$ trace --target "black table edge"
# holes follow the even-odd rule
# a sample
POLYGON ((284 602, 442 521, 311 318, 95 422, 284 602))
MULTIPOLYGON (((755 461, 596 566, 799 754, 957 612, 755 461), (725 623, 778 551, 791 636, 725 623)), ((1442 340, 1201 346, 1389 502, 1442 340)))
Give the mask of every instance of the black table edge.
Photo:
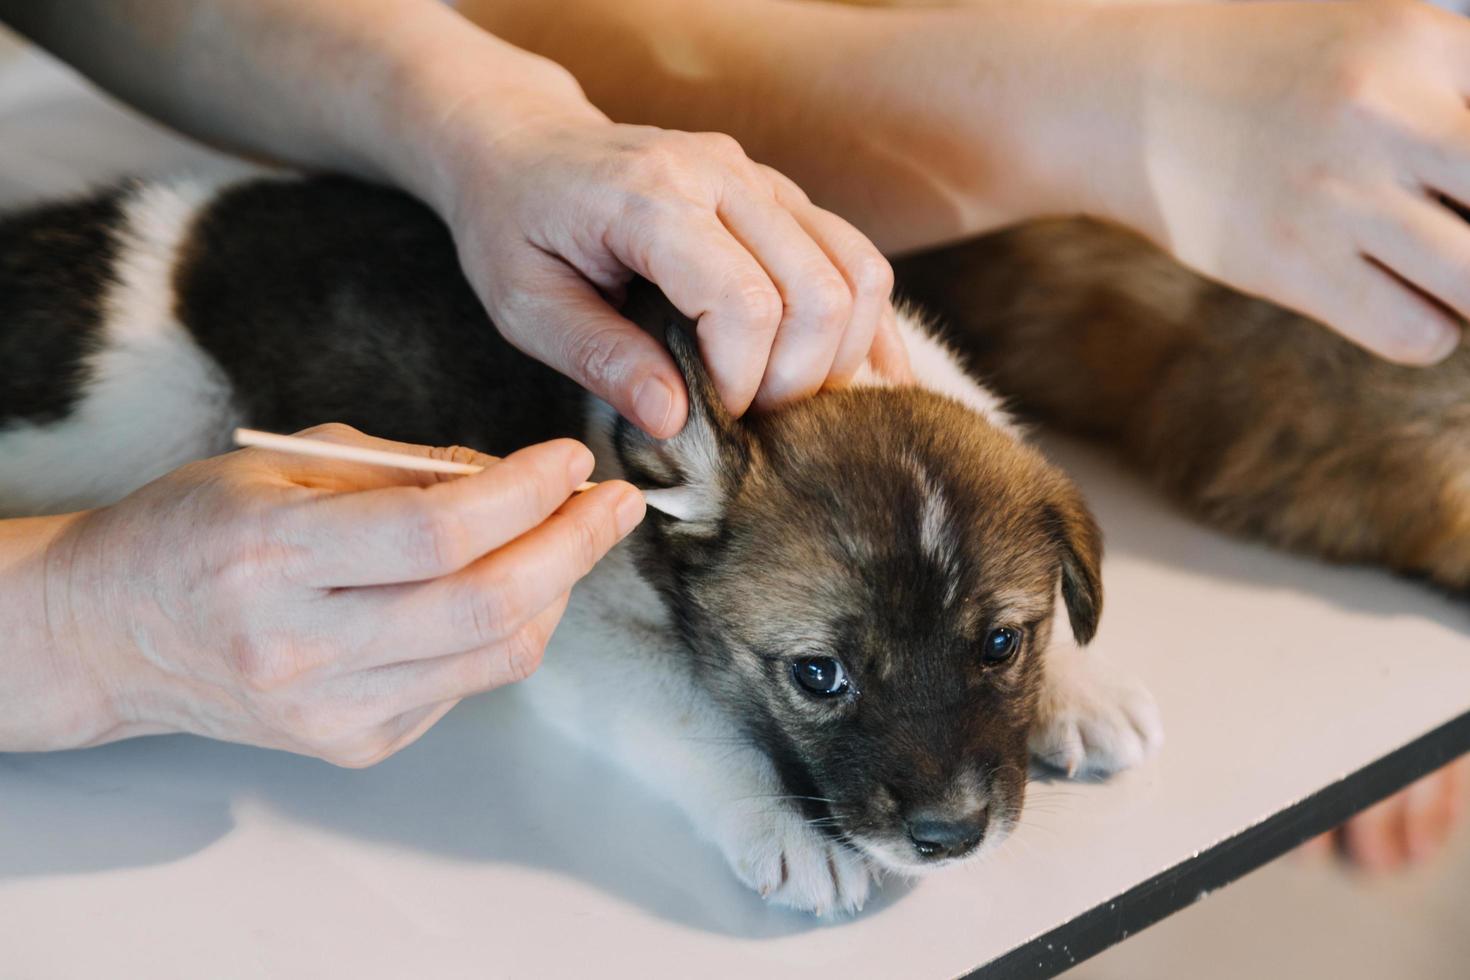
POLYGON ((1053 977, 1253 871, 1470 750, 1470 715, 1469 711, 1310 796, 1012 950, 965 976, 966 980, 1000 980, 1053 977))

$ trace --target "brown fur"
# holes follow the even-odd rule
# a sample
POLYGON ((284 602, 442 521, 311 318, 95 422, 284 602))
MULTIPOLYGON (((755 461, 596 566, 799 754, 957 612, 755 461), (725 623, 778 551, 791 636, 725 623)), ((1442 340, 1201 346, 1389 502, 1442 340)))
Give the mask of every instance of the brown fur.
POLYGON ((1384 363, 1307 319, 1203 280, 1131 233, 1093 222, 1049 220, 901 261, 897 273, 907 293, 947 316, 976 366, 993 387, 1045 421, 1110 443, 1192 511, 1220 527, 1335 560, 1381 564, 1461 592, 1470 589, 1470 349, 1463 347, 1435 369, 1413 369, 1384 363))
POLYGON ((808 798, 807 814, 835 832, 895 854, 912 854, 906 828, 915 815, 974 822, 977 834, 1008 832, 1025 794, 1029 736, 1038 716, 1045 654, 1058 582, 1079 641, 1092 637, 1101 607, 1101 537, 1075 486, 1037 453, 949 398, 916 389, 853 389, 829 392, 772 413, 735 420, 723 411, 682 327, 675 325, 668 336, 691 389, 691 423, 679 437, 660 444, 623 422, 616 438, 623 464, 638 483, 689 484, 705 460, 719 460, 704 492, 714 505, 709 520, 677 521, 653 511, 638 544, 643 574, 666 595, 709 686, 775 760, 790 793, 808 798), (835 656, 852 677, 852 696, 815 700, 791 681, 792 664, 802 656, 835 656), (981 655, 983 636, 999 625, 1021 630, 1024 646, 1008 662, 988 664, 981 655), (925 501, 942 500, 939 534, 924 531, 925 501))

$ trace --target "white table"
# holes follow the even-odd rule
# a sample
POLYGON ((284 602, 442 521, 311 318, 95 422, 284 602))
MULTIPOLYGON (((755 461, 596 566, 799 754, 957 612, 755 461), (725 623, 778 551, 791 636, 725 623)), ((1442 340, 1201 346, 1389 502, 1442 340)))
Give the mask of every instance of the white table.
MULTIPOLYGON (((1370 570, 1334 569, 1223 538, 1174 515, 1153 493, 1087 448, 1057 443, 1053 454, 1080 478, 1108 533, 1107 607, 1096 649, 1148 676, 1165 714, 1169 742, 1158 761, 1107 784, 1037 783, 1017 834, 990 862, 886 888, 859 918, 829 924, 768 908, 734 881, 713 849, 698 842, 678 814, 541 726, 504 691, 460 707, 419 744, 373 770, 353 772, 290 756, 171 736, 48 756, 0 755, 0 978, 159 977, 761 976, 926 977, 1051 975, 1247 871, 1470 745, 1470 606, 1370 570)), ((21 149, 9 139, 21 108, 3 98, 17 71, 75 132, 107 147, 107 168, 154 170, 201 156, 143 130, 29 57, 0 63, 0 173, 21 149)), ((44 157, 64 128, 35 124, 31 146, 44 157)))

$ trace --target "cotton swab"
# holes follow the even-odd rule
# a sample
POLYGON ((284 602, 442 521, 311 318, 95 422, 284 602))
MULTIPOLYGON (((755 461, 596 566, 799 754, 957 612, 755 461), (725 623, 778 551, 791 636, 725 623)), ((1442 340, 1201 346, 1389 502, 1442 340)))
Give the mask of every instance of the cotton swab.
MULTIPOLYGON (((237 427, 233 435, 234 443, 241 447, 253 447, 302 455, 385 466, 416 471, 458 475, 470 475, 482 472, 483 466, 417 456, 402 453, 334 443, 294 436, 284 435, 237 427)), ((593 482, 583 482, 573 492, 587 491, 597 485, 593 482)), ((500 460, 496 457, 488 457, 495 462, 500 460)))

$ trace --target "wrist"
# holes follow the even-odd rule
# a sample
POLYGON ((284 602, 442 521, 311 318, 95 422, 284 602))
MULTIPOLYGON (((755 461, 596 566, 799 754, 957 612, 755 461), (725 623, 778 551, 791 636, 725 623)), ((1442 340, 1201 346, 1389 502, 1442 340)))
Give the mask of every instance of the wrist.
POLYGON ((372 148, 378 176, 416 195, 447 220, 455 213, 460 189, 469 183, 500 180, 514 168, 514 149, 540 131, 573 124, 607 124, 607 119, 587 101, 573 76, 555 63, 502 42, 436 3, 436 15, 387 53, 391 61, 372 134, 362 141, 372 148))
POLYGON ((1153 8, 1100 4, 1037 10, 1045 40, 1037 39, 1039 74, 1027 83, 1034 95, 1027 100, 1025 90, 1012 95, 1016 121, 1015 167, 1026 176, 1026 185, 1017 196, 1026 213, 1018 217, 1088 216, 1121 224, 1148 233, 1152 227, 1147 167, 1143 156, 1148 67, 1145 38, 1153 8), (1036 104, 1048 107, 1046 111, 1032 111, 1036 104))
POLYGON ((108 540, 118 538, 116 516, 109 508, 66 515, 46 545, 43 569, 49 643, 55 661, 63 672, 62 687, 84 712, 77 715, 76 745, 92 745, 141 735, 193 731, 190 688, 162 666, 155 631, 145 628, 144 607, 148 601, 129 585, 140 578, 149 579, 152 572, 115 561, 116 555, 137 556, 141 543, 123 533, 119 548, 108 540))
MULTIPOLYGON (((1130 62, 1140 41, 1136 20, 1111 5, 1055 4, 993 4, 945 10, 850 10, 839 44, 810 46, 816 52, 786 65, 792 77, 808 79, 810 104, 796 108, 833 149, 816 162, 806 148, 777 164, 829 208, 854 217, 885 251, 899 252, 953 240, 1025 220, 1053 216, 1088 215, 1133 224, 1144 182, 1136 162, 1139 74, 1130 62), (881 196, 870 191, 875 181, 889 190, 881 196), (867 66, 855 75, 852 64, 867 66)), ((786 153, 776 144, 762 150, 786 153)))
POLYGON ((71 531, 86 515, 73 515, 0 521, 0 591, 7 596, 6 607, 0 614, 0 628, 6 636, 0 668, 0 750, 48 750, 80 747, 110 740, 122 722, 103 678, 104 670, 93 649, 80 642, 74 614, 74 587, 69 556, 71 531))

